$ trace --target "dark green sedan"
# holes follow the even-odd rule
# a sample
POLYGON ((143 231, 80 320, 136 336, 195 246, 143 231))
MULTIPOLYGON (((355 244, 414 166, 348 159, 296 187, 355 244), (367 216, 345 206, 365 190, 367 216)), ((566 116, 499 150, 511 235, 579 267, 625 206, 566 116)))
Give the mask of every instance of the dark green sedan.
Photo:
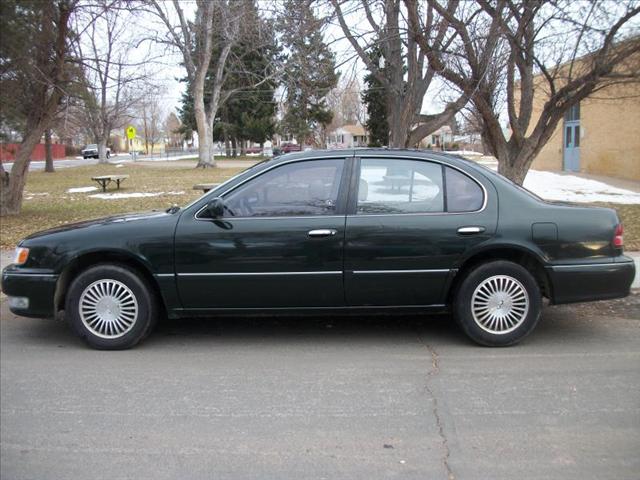
POLYGON ((129 349, 147 336, 160 316, 180 317, 226 313, 343 312, 382 310, 393 312, 449 310, 464 332, 477 343, 490 346, 512 345, 527 336, 540 320, 543 297, 556 304, 625 297, 636 273, 632 260, 623 255, 622 227, 615 210, 547 203, 488 169, 456 156, 407 150, 369 149, 292 153, 251 167, 184 208, 145 214, 125 215, 71 225, 32 235, 18 245, 15 263, 4 269, 1 282, 12 312, 22 316, 49 317, 63 313, 75 331, 96 349, 129 349))

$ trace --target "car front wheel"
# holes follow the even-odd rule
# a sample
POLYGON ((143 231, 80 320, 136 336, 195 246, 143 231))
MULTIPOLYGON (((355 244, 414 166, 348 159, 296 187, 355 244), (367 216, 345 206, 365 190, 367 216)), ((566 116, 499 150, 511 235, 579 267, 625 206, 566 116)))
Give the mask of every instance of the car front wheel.
POLYGON ((539 287, 534 277, 521 265, 507 261, 492 261, 478 266, 468 273, 459 286, 454 303, 454 313, 456 320, 466 334, 477 343, 487 346, 508 346, 519 342, 533 331, 541 316, 542 299, 539 287))
POLYGON ((79 274, 71 284, 66 298, 65 315, 75 332, 93 348, 109 350, 125 349, 133 347, 147 336, 155 325, 158 314, 157 302, 147 282, 134 271, 123 265, 101 264, 90 268, 79 274))

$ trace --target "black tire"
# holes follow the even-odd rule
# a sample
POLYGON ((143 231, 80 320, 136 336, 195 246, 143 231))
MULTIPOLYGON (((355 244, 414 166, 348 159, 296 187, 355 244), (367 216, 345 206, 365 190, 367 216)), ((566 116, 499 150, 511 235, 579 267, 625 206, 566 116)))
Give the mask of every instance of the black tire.
POLYGON ((149 335, 156 323, 160 312, 157 300, 146 280, 139 275, 136 271, 126 266, 118 264, 98 264, 80 273, 72 282, 66 295, 65 310, 65 317, 75 332, 89 345, 94 348, 104 350, 117 350, 131 348, 149 335), (120 313, 120 308, 115 309, 116 315, 110 310, 114 304, 105 305, 88 298, 92 293, 91 286, 105 285, 102 281, 108 281, 119 294, 125 296, 124 308, 128 309, 126 323, 120 313), (85 307, 88 301, 96 305, 95 310, 102 309, 102 313, 112 317, 117 316, 118 320, 100 321, 97 314, 82 315, 80 309, 83 294, 85 294, 85 307), (94 320, 99 327, 89 327, 94 320), (108 329, 100 334, 100 327, 108 329), (105 308, 110 309, 105 314, 105 308), (106 326, 110 321, 112 326, 106 326), (113 331, 119 329, 123 331, 113 331))
POLYGON ((521 265, 508 261, 499 260, 480 264, 468 273, 459 285, 454 300, 453 310, 455 319, 467 336, 480 345, 495 347, 509 346, 518 343, 533 331, 540 319, 542 308, 542 298, 540 289, 534 277, 521 265), (499 288, 501 284, 506 291, 512 288, 514 292, 512 296, 499 288), (487 292, 494 288, 495 292, 487 296, 487 292), (509 312, 510 317, 505 317, 505 312, 509 312), (472 308, 475 303, 476 309, 472 308))

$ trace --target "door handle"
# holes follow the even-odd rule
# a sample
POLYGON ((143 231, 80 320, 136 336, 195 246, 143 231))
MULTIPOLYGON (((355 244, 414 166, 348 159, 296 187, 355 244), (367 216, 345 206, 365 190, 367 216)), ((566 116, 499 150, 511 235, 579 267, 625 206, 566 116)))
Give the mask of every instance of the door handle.
POLYGON ((465 226, 467 227, 462 227, 458 228, 457 233, 463 235, 470 235, 477 234, 481 233, 485 231, 485 227, 473 226, 465 226))
POLYGON ((334 229, 316 229, 308 232, 308 236, 311 237, 327 237, 335 235, 338 231, 334 229))

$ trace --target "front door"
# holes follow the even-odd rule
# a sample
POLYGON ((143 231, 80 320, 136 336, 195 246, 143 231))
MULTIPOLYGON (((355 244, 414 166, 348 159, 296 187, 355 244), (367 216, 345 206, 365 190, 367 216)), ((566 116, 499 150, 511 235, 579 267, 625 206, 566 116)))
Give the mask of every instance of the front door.
POLYGON ((452 272, 452 268, 464 253, 473 246, 490 238, 495 232, 497 220, 495 197, 487 199, 485 190, 479 183, 460 171, 442 164, 419 159, 378 158, 364 158, 359 161, 357 192, 350 201, 345 248, 345 283, 347 303, 353 306, 410 306, 443 304, 444 287, 452 272), (492 208, 485 208, 490 199, 492 208))
POLYGON ((343 279, 343 251, 345 227, 344 202, 341 195, 343 174, 346 170, 346 159, 318 159, 278 165, 223 195, 226 215, 219 219, 210 219, 203 210, 195 215, 183 215, 178 224, 175 245, 175 261, 179 294, 185 309, 249 308, 288 308, 318 306, 339 307, 344 305, 343 279))
POLYGON ((580 138, 581 134, 580 127, 580 110, 579 104, 569 109, 564 118, 563 149, 563 167, 565 171, 571 171, 576 172, 580 170, 580 138))

